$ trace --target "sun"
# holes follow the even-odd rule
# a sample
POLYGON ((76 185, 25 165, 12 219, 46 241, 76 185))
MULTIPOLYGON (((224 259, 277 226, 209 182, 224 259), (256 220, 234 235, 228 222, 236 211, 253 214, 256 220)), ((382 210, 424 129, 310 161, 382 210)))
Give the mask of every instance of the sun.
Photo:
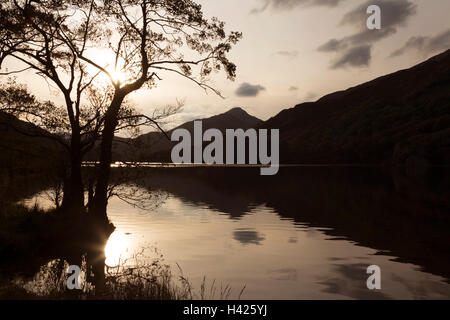
POLYGON ((130 248, 130 241, 129 237, 122 233, 115 231, 111 235, 106 245, 105 249, 105 253, 106 259, 105 263, 110 266, 115 266, 124 263, 126 259, 130 258, 129 246, 130 248))
POLYGON ((88 71, 91 76, 96 75, 96 82, 103 83, 111 83, 111 79, 115 84, 122 84, 126 83, 129 79, 129 75, 123 69, 123 65, 119 59, 117 67, 115 61, 115 55, 111 52, 105 49, 91 48, 89 54, 93 57, 92 59, 97 65, 102 67, 108 74, 104 72, 99 72, 98 68, 88 64, 88 71))
POLYGON ((126 82, 127 81, 127 77, 125 73, 118 70, 116 70, 113 68, 107 68, 107 70, 111 76, 111 77, 115 83, 119 83, 122 84, 126 82))

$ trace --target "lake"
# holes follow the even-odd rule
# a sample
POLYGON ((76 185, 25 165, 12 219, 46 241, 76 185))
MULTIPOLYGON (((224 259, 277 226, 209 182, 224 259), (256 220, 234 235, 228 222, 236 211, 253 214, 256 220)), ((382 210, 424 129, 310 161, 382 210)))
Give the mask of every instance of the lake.
MULTIPOLYGON (((116 228, 106 247, 106 264, 113 265, 131 257, 143 248, 156 248, 177 275, 179 267, 197 290, 206 276, 207 284, 228 285, 232 288, 231 298, 235 298, 245 285, 242 299, 450 299, 450 293, 450 239, 448 177, 447 172, 439 171, 410 178, 408 174, 377 168, 325 167, 281 167, 279 175, 272 177, 260 177, 258 168, 148 168, 139 173, 139 179, 123 178, 120 168, 115 169, 115 179, 121 183, 116 195, 108 203, 108 215, 116 228), (372 264, 381 268, 381 290, 369 290, 366 285, 367 269, 372 264)), ((43 207, 51 205, 41 192, 24 200, 29 205, 36 203, 43 207)))

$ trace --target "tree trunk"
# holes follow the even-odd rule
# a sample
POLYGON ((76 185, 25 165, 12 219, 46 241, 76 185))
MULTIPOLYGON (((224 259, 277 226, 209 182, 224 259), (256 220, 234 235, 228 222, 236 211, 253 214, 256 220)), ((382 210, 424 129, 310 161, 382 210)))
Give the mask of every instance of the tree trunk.
POLYGON ((84 207, 84 190, 82 180, 82 175, 81 168, 82 164, 81 147, 81 137, 80 133, 78 129, 73 129, 72 132, 71 146, 70 159, 70 171, 69 176, 64 182, 64 193, 62 207, 66 213, 77 214, 81 213, 84 207))
POLYGON ((116 94, 113 99, 109 108, 105 115, 104 129, 103 129, 100 152, 100 162, 97 168, 97 181, 93 203, 91 207, 92 212, 91 212, 98 222, 103 222, 108 223, 107 212, 106 213, 108 196, 108 185, 110 173, 110 168, 112 160, 112 147, 114 135, 118 122, 117 120, 119 111, 125 95, 116 94))

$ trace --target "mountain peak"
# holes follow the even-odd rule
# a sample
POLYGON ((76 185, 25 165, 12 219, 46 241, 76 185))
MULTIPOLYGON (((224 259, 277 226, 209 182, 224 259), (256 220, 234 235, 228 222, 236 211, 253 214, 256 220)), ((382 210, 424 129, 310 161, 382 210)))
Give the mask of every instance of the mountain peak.
POLYGON ((249 115, 245 110, 240 107, 234 107, 232 108, 226 112, 224 113, 235 114, 239 114, 243 115, 241 114, 249 115))
POLYGON ((215 116, 218 117, 222 117, 224 116, 231 117, 234 119, 239 121, 244 126, 241 128, 245 128, 245 127, 249 128, 255 126, 261 122, 263 121, 251 115, 246 111, 243 109, 239 107, 234 107, 229 110, 221 115, 215 116))

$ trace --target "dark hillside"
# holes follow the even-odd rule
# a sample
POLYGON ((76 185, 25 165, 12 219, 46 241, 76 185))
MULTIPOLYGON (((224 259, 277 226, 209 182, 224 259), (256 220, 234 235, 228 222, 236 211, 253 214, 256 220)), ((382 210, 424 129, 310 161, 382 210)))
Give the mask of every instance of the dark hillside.
POLYGON ((407 70, 403 70, 346 90, 328 95, 313 103, 304 103, 283 111, 274 117, 263 123, 262 127, 280 129, 281 163, 359 163, 378 164, 391 162, 403 164, 408 163, 450 164, 450 50, 407 70))

